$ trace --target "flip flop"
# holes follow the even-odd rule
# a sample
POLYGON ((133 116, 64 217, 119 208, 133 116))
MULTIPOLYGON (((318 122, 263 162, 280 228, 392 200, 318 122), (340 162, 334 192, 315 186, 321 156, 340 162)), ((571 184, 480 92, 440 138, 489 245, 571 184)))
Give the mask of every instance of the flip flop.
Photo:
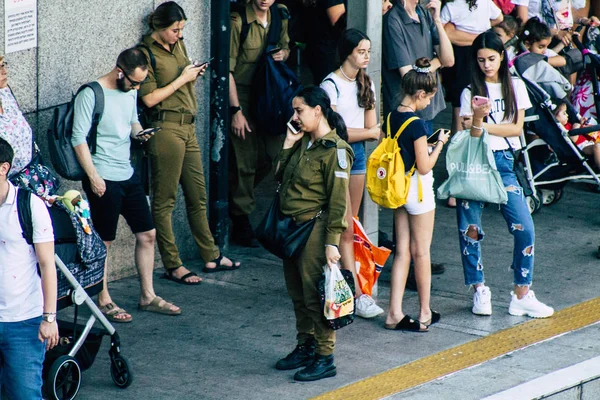
POLYGON ((102 313, 109 321, 117 323, 128 323, 132 321, 132 316, 127 313, 127 311, 119 307, 113 302, 112 302, 100 307, 99 308, 102 313), (116 318, 123 315, 128 315, 129 318, 116 318))
POLYGON ((185 285, 198 285, 202 283, 202 281, 192 282, 187 281, 184 279, 186 279, 193 276, 198 276, 195 272, 190 272, 186 274, 180 278, 178 278, 172 275, 172 273, 167 270, 168 271, 164 273, 162 277, 164 279, 170 280, 177 283, 185 285))
POLYGON ((181 309, 177 311, 173 311, 170 309, 173 304, 166 301, 157 295, 148 305, 144 305, 138 304, 138 309, 141 311, 145 311, 152 312, 160 314, 176 316, 181 314, 181 309), (159 303, 163 302, 162 305, 159 303))
POLYGON ((441 317, 441 314, 435 311, 431 310, 431 313, 432 315, 430 319, 426 321, 425 321, 421 323, 427 327, 428 327, 440 321, 441 317))
POLYGON ((239 268, 241 264, 237 264, 236 260, 231 260, 232 264, 231 266, 220 265, 223 258, 223 255, 219 255, 219 257, 211 261, 217 265, 213 268, 209 268, 205 266, 202 271, 205 273, 210 273, 226 271, 231 271, 235 270, 239 268))
POLYGON ((385 324, 385 329, 393 330, 406 331, 421 333, 424 333, 430 331, 426 328, 421 330, 421 323, 417 320, 413 320, 410 316, 406 315, 401 321, 396 324, 385 324))

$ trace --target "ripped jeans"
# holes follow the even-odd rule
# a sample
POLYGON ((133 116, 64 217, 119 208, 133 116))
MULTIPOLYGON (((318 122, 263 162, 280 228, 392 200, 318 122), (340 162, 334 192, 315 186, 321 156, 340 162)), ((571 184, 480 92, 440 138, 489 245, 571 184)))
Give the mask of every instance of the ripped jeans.
MULTIPOLYGON (((507 191, 508 201, 506 205, 501 205, 500 209, 505 220, 509 231, 514 237, 513 261, 511 267, 514 272, 514 284, 520 286, 529 286, 532 282, 534 259, 534 249, 535 235, 533 222, 521 188, 513 171, 513 154, 508 150, 493 152, 497 167, 507 191)), ((481 216, 483 211, 484 203, 478 201, 464 200, 457 199, 457 218, 459 233, 459 241, 465 280, 465 284, 469 286, 484 282, 483 264, 481 258, 481 242, 485 236, 481 224, 481 216), (468 235, 469 228, 476 230, 477 240, 468 235)))

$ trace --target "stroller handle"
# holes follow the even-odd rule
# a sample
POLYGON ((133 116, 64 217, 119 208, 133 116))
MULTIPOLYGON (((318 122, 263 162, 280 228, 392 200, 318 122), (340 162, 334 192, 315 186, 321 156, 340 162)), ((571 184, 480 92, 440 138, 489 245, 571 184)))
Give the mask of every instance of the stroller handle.
POLYGON ((600 125, 591 125, 593 126, 588 126, 581 128, 569 130, 569 136, 575 136, 579 135, 588 134, 594 132, 600 131, 600 125))
MULTIPOLYGON (((582 53, 585 49, 585 48, 581 41, 579 37, 579 35, 572 35, 572 42, 582 53)), ((581 25, 575 29, 575 33, 581 33, 585 26, 581 25)))

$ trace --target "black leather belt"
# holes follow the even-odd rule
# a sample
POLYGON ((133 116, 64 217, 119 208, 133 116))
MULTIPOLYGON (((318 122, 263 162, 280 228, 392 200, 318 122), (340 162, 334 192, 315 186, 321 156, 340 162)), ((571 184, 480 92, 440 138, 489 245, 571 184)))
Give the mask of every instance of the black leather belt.
POLYGON ((196 116, 192 114, 188 114, 171 111, 165 110, 160 112, 154 120, 157 121, 162 121, 175 122, 181 125, 188 124, 192 124, 195 122, 196 116))

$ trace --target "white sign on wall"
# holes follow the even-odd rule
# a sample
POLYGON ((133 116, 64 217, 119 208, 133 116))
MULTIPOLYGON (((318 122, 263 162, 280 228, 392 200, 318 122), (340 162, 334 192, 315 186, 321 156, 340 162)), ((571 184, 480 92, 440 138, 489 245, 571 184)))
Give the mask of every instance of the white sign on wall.
POLYGON ((5 40, 5 54, 27 49, 32 48, 37 46, 37 0, 4 0, 5 4, 4 12, 5 40))

